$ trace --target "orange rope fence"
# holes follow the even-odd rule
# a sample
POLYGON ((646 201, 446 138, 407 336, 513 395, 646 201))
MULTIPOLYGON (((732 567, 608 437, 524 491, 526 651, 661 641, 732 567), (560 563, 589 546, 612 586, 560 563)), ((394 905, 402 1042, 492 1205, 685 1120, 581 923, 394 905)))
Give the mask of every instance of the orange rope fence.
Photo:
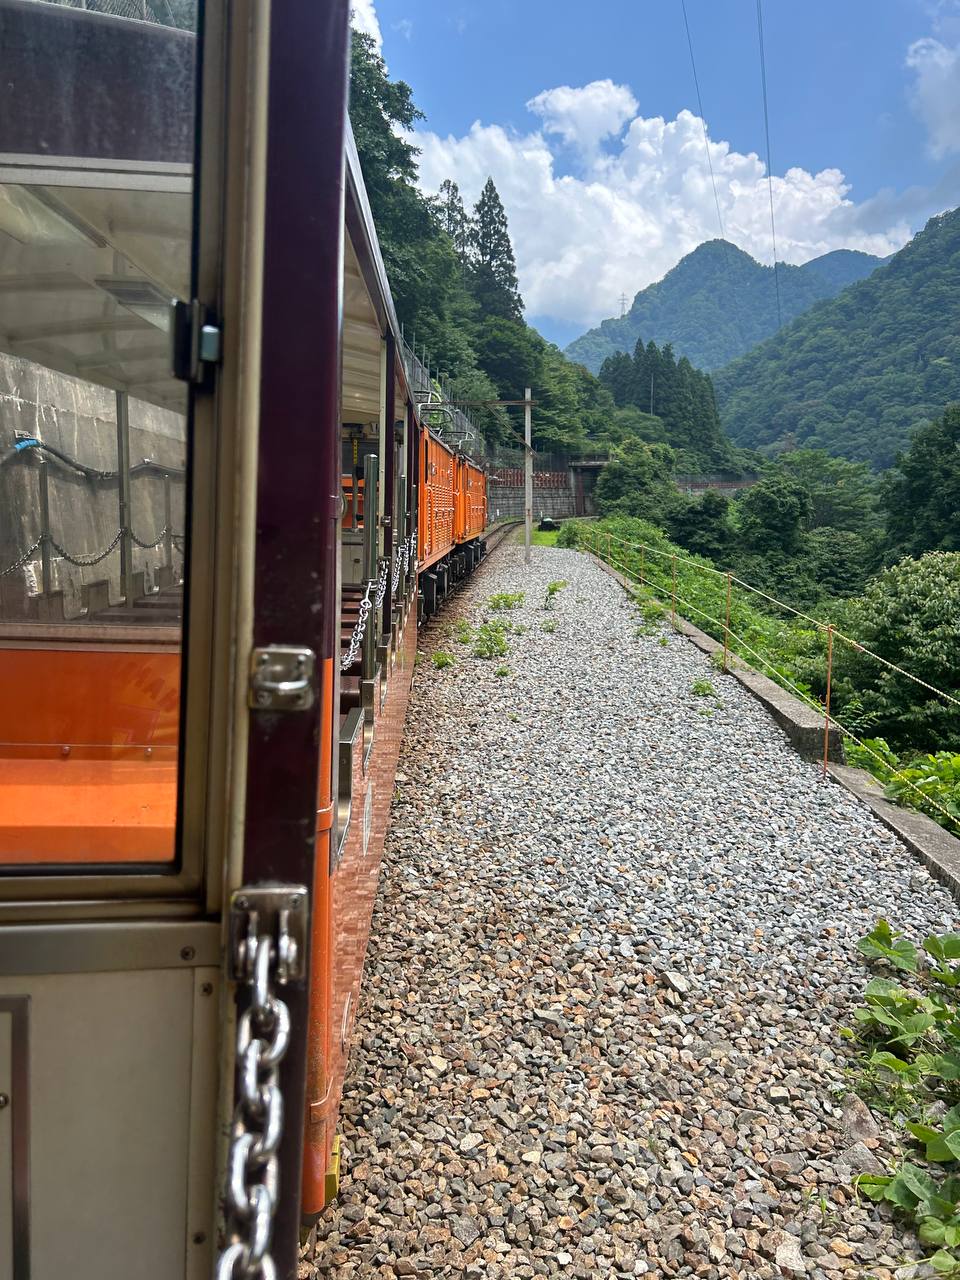
MULTIPOLYGON (((729 670, 730 640, 734 642, 801 700, 824 718, 824 737, 822 774, 826 777, 829 760, 829 734, 831 725, 880 763, 885 771, 898 779, 946 818, 951 827, 960 831, 960 822, 943 806, 919 787, 899 769, 893 766, 871 746, 832 714, 830 709, 834 638, 843 638, 831 624, 816 622, 827 634, 827 683, 825 704, 820 702, 792 681, 766 657, 730 628, 730 602, 733 582, 740 582, 735 576, 642 544, 632 544, 612 535, 619 544, 633 549, 671 557, 673 572, 670 583, 651 580, 648 568, 646 582, 641 574, 621 560, 604 556, 600 550, 599 540, 595 535, 592 549, 596 555, 642 587, 657 586, 665 593, 668 585, 671 593, 672 623, 676 631, 676 609, 677 603, 722 631, 724 636, 723 671, 729 670), (696 568, 721 575, 727 579, 726 618, 722 622, 676 592, 675 562, 689 563, 696 568)), ((958 700, 912 676, 920 684, 954 702, 958 700)), ((864 652, 871 653, 854 641, 848 641, 864 652)))

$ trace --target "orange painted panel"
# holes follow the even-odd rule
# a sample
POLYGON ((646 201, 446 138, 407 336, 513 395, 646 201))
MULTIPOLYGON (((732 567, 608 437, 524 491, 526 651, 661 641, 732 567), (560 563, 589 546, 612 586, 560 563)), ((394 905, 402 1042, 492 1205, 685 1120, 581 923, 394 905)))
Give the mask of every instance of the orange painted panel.
POLYGON ((177 647, 111 647, 100 644, 73 648, 39 647, 0 648, 0 863, 158 862, 172 860, 175 850, 180 657, 177 647))

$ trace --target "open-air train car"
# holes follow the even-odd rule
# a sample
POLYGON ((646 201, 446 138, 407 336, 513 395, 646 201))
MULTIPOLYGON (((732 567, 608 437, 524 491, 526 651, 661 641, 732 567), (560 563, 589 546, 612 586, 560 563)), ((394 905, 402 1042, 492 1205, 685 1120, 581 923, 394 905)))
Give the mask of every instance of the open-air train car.
POLYGON ((208 0, 201 6, 88 0, 84 9, 29 0, 0 0, 3 109, 0 113, 0 1276, 52 1280, 68 1264, 77 1280, 295 1276, 298 1229, 336 1193, 338 1108, 416 646, 417 606, 428 611, 482 556, 486 509, 485 473, 425 427, 404 367, 393 308, 346 116, 348 0, 208 0))

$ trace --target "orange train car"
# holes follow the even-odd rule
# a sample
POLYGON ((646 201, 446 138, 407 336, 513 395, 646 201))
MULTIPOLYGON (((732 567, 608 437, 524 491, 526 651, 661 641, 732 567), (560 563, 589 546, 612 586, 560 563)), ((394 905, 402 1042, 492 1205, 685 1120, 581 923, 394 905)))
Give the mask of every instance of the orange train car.
POLYGON ((20 53, 10 62, 0 150, 21 160, 0 176, 0 196, 19 216, 0 234, 0 478, 0 1059, 12 1229, 0 1241, 0 1274, 55 1275, 66 1211, 77 1280, 119 1280, 136 1256, 141 1280, 272 1274, 295 1280, 300 1224, 315 1217, 338 1189, 338 1106, 350 1047, 416 649, 417 626, 484 557, 487 499, 484 469, 427 427, 402 339, 345 110, 349 0, 291 0, 272 6, 205 0, 196 31, 73 8, 0 0, 0 43, 20 53), (26 325, 35 335, 28 359, 1 339, 26 325))

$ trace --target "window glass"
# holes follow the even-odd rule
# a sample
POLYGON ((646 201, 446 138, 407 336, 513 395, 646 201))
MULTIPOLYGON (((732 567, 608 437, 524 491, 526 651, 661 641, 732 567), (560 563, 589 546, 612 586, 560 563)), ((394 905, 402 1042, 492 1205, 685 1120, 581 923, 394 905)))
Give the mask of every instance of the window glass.
POLYGON ((5 51, 5 110, 0 121, 0 863, 8 870, 170 864, 175 856, 181 635, 187 547, 187 394, 170 372, 170 303, 189 296, 196 5, 185 0, 84 0, 83 4, 0 5, 0 41, 5 51))

